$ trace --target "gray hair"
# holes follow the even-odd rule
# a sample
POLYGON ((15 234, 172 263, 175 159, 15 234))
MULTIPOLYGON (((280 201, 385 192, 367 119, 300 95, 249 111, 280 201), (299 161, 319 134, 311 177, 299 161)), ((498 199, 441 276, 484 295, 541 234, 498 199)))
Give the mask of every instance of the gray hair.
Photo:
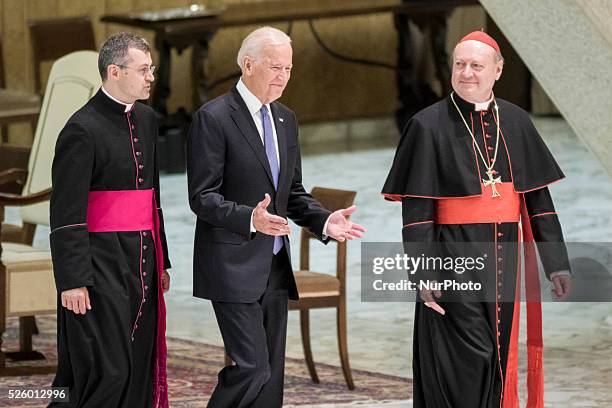
POLYGON ((253 59, 257 59, 261 54, 262 49, 267 45, 276 45, 291 44, 291 38, 281 30, 269 26, 265 26, 255 30, 248 35, 243 41, 237 56, 237 64, 242 70, 245 57, 249 56, 253 59))
POLYGON ((146 39, 129 32, 120 32, 112 35, 105 41, 100 50, 98 61, 98 68, 103 82, 107 79, 107 67, 112 64, 117 65, 126 65, 129 61, 128 53, 130 48, 142 51, 146 53, 150 53, 150 46, 146 39))

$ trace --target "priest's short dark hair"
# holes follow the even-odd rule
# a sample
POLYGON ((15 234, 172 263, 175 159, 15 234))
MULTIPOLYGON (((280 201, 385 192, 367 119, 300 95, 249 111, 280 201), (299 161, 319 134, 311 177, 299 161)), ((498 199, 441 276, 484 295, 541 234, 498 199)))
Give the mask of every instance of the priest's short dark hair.
POLYGON ((105 81, 107 77, 107 67, 112 64, 119 65, 126 65, 129 61, 128 49, 133 48, 145 52, 150 52, 150 46, 147 40, 142 37, 129 32, 120 32, 112 35, 107 39, 101 47, 98 60, 98 66, 102 81, 105 81))

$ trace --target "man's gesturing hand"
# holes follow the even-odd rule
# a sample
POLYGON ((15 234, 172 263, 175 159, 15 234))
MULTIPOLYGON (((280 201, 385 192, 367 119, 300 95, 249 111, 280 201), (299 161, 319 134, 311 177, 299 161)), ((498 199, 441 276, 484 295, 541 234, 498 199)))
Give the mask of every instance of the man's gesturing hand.
POLYGON ((85 314, 87 310, 91 310, 90 298, 89 297, 88 290, 85 286, 80 288, 77 288, 68 290, 61 292, 61 296, 62 306, 72 311, 76 314, 85 314))
POLYGON ((258 203, 253 213, 253 225, 257 231, 268 235, 277 236, 290 235, 290 229, 287 222, 284 218, 271 214, 266 210, 271 201, 270 197, 266 192, 264 199, 258 203))
POLYGON ((349 216, 356 211, 357 207, 354 205, 345 209, 341 209, 334 212, 330 215, 325 233, 330 237, 340 242, 344 242, 346 240, 351 240, 355 238, 363 238, 363 233, 367 230, 362 226, 347 220, 349 216))

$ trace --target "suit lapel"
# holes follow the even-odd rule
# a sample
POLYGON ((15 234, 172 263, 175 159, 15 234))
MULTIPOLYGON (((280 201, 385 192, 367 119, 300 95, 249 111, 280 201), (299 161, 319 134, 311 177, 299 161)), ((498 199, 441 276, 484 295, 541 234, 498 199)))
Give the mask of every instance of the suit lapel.
POLYGON ((287 185, 286 180, 287 174, 287 149, 286 118, 282 115, 274 102, 270 104, 273 116, 277 136, 280 162, 280 171, 278 185, 278 190, 282 186, 287 185))
POLYGON ((262 141, 248 109, 235 87, 231 91, 231 95, 230 104, 234 109, 231 115, 232 118, 263 167, 271 183, 273 184, 273 180, 270 167, 262 141))

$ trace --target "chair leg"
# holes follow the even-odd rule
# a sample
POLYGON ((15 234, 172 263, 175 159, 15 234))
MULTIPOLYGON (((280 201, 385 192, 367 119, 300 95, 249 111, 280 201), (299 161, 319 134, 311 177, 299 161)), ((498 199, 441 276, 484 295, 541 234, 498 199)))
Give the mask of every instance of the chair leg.
POLYGON ((32 338, 33 334, 38 334, 38 330, 35 319, 35 316, 21 316, 19 319, 19 351, 5 352, 5 357, 12 361, 45 360, 45 356, 41 352, 33 350, 32 345, 32 338))
POLYGON ((338 342, 340 359, 346 383, 349 390, 354 390, 355 388, 353 380, 348 356, 347 333, 346 306, 344 302, 341 302, 337 309, 337 320, 338 342))
POLYGON ((32 351, 32 336, 36 326, 34 316, 23 316, 19 318, 19 324, 20 328, 19 333, 20 351, 25 352, 32 351))
POLYGON ((307 309, 305 310, 300 310, 300 323, 302 339, 304 353, 306 364, 312 380, 314 384, 319 384, 319 379, 316 370, 312 354, 310 340, 309 317, 309 310, 307 309))
POLYGON ((0 127, 0 132, 2 136, 1 140, 2 144, 8 143, 9 142, 8 135, 8 126, 4 125, 0 127))

